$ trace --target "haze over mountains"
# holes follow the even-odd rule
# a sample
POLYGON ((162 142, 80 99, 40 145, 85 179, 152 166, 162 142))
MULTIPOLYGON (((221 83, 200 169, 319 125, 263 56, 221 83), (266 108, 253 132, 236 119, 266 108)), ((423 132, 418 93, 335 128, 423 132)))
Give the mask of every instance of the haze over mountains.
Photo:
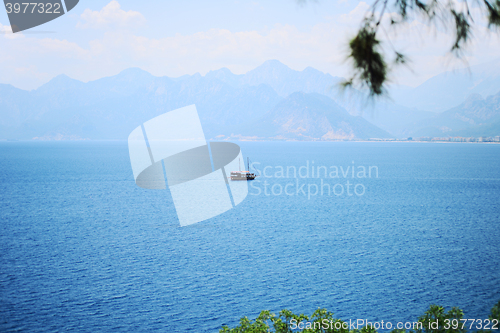
POLYGON ((495 95, 489 96, 485 98, 478 94, 470 95, 465 102, 456 107, 427 119, 412 124, 411 128, 408 132, 408 135, 419 136, 432 136, 436 137, 451 136, 473 137, 484 136, 495 136, 500 135, 500 92, 495 95))
POLYGON ((309 140, 345 140, 390 137, 391 135, 359 116, 352 116, 347 111, 325 95, 313 93, 294 92, 280 102, 269 112, 262 117, 238 128, 235 132, 242 134, 230 138, 266 139, 309 140))
POLYGON ((449 82, 448 75, 434 77, 417 88, 395 91, 393 101, 386 101, 370 106, 356 94, 345 97, 339 93, 338 84, 342 79, 321 72, 309 67, 302 71, 295 71, 276 60, 271 60, 243 75, 235 75, 225 68, 210 72, 203 76, 199 74, 177 78, 157 77, 137 68, 128 69, 116 75, 85 83, 60 75, 36 90, 26 91, 0 83, 0 139, 101 139, 126 140, 130 132, 143 122, 168 111, 191 104, 196 104, 207 139, 302 140, 342 140, 415 136, 471 135, 500 135, 500 76, 493 71, 483 73, 480 82, 465 85, 466 80, 449 82), (477 93, 464 102, 465 98, 473 92, 477 93), (449 110, 439 113, 431 111, 449 110))
POLYGON ((491 95, 497 94, 500 90, 500 59, 491 63, 475 66, 465 69, 444 72, 432 78, 415 88, 411 89, 401 87, 393 89, 392 94, 395 103, 408 107, 433 112, 443 112, 466 101, 467 97, 473 94, 481 95, 484 98, 491 95))

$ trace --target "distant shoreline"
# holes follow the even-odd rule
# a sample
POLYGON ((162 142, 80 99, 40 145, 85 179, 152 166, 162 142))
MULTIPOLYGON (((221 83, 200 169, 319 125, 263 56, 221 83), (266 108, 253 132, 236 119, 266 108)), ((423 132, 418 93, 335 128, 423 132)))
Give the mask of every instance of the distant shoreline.
MULTIPOLYGON (((336 142, 352 142, 375 143, 426 143, 431 144, 435 143, 442 144, 455 144, 459 143, 474 144, 500 144, 500 142, 496 141, 448 141, 406 140, 207 140, 207 142, 295 142, 299 143, 306 142, 331 143, 336 142)), ((128 142, 127 140, 109 139, 102 139, 94 140, 90 139, 80 140, 47 140, 29 139, 25 140, 9 139, 0 139, 0 142, 71 142, 128 142)))

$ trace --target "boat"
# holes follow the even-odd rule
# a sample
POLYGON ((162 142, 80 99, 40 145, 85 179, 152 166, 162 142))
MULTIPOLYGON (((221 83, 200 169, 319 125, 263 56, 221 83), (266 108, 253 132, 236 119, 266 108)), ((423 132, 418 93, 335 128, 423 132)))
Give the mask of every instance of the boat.
POLYGON ((247 157, 247 171, 231 171, 230 177, 231 181, 247 181, 255 179, 258 176, 254 174, 256 173, 252 173, 249 171, 249 160, 247 157))

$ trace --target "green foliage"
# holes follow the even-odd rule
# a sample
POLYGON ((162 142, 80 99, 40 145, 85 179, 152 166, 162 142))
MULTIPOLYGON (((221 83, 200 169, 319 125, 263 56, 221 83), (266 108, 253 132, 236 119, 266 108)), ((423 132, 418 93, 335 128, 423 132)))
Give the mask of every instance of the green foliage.
POLYGON ((468 40, 470 36, 471 32, 470 30, 471 28, 466 15, 463 13, 457 12, 453 9, 450 11, 455 21, 455 36, 456 34, 455 42, 452 47, 450 51, 457 53, 462 50, 463 46, 468 40))
POLYGON ((484 0, 484 3, 486 7, 488 14, 489 27, 500 27, 500 0, 497 0, 491 3, 486 0, 484 0))
POLYGON ((491 315, 489 317, 490 320, 496 319, 500 321, 500 301, 492 308, 491 313, 491 315))
MULTIPOLYGON (((315 333, 349 333, 348 329, 342 328, 342 321, 333 317, 333 313, 329 312, 325 309, 317 309, 310 317, 303 314, 298 315, 294 314, 289 310, 284 309, 280 311, 278 316, 268 311, 262 311, 258 317, 253 322, 246 317, 241 318, 239 325, 232 329, 225 326, 218 332, 223 333, 265 333, 269 332, 282 333, 290 333, 298 331, 292 329, 295 327, 290 323, 310 323, 300 332, 315 333), (335 329, 335 323, 338 323, 339 329, 335 329)), ((362 333, 372 333, 367 331, 362 333)))
MULTIPOLYGON (((358 329, 349 329, 348 323, 334 317, 333 313, 330 312, 325 309, 317 309, 310 317, 303 314, 297 315, 286 309, 279 312, 278 316, 268 311, 262 311, 258 317, 253 321, 245 317, 241 318, 238 326, 231 328, 224 326, 218 333, 290 333, 294 332, 313 333, 377 333, 376 329, 368 325, 358 329), (301 327, 297 323, 302 323, 301 327)), ((415 331, 394 329, 390 333, 466 333, 468 327, 462 325, 461 319, 465 316, 461 309, 454 307, 447 311, 441 306, 435 305, 431 305, 427 311, 418 319, 418 323, 413 323, 415 331)), ((500 320, 500 300, 491 310, 490 320, 495 319, 500 320)), ((478 333, 493 332, 492 331, 478 331, 478 333)))
POLYGON ((253 322, 246 317, 241 318, 238 326, 233 329, 228 328, 230 327, 225 326, 218 332, 222 333, 265 333, 270 332, 268 323, 271 318, 274 318, 274 314, 273 314, 268 311, 262 311, 258 317, 253 322))
POLYGON ((387 70, 387 65, 379 49, 380 43, 376 35, 376 29, 371 19, 367 19, 364 25, 359 31, 357 36, 352 39, 349 44, 350 52, 349 56, 354 62, 354 74, 352 78, 342 83, 343 87, 350 87, 356 82, 360 83, 362 87, 368 87, 371 95, 381 95, 383 92, 383 84, 386 80, 387 70))
POLYGON ((463 311, 455 306, 446 313, 442 306, 435 305, 431 305, 428 311, 426 311, 424 315, 419 318, 419 320, 422 324, 422 329, 417 329, 417 333, 464 333, 468 330, 461 328, 461 325, 454 329, 452 323, 454 319, 461 324, 459 320, 463 318, 463 311), (445 327, 449 327, 448 329, 445 327))

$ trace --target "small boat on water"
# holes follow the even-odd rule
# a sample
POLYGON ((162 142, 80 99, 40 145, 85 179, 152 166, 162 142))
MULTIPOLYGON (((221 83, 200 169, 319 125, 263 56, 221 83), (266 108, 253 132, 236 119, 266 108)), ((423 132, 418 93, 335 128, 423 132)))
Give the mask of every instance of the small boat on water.
MULTIPOLYGON (((258 176, 254 174, 256 173, 251 173, 250 171, 243 171, 239 170, 241 171, 231 171, 230 178, 233 181, 247 181, 255 179, 258 176)), ((249 170, 249 160, 247 157, 247 169, 249 170)))

